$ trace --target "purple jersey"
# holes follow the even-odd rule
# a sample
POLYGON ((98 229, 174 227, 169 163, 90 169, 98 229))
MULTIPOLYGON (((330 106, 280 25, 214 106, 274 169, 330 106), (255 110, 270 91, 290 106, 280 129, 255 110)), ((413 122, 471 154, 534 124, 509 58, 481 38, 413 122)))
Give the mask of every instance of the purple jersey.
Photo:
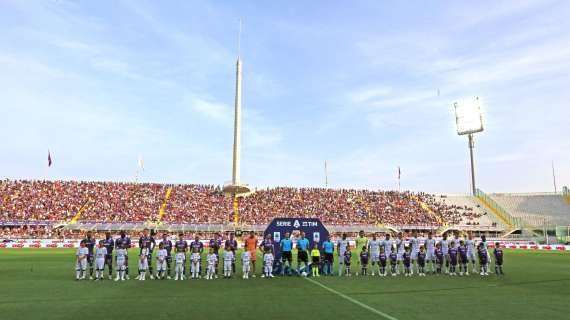
POLYGON ((215 254, 218 255, 219 250, 221 246, 222 242, 220 239, 211 239, 209 243, 209 247, 212 248, 215 254))
POLYGON ((237 250, 238 245, 237 240, 233 239, 234 240, 229 239, 225 241, 225 245, 226 247, 230 247, 230 250, 234 252, 237 250))
POLYGON ((172 241, 168 240, 164 240, 160 243, 162 243, 164 248, 167 252, 167 256, 169 256, 171 255, 172 245, 172 241))
POLYGON ((435 254, 437 263, 440 264, 444 263, 443 262, 443 251, 440 249, 436 249, 435 254))
POLYGON ((453 247, 452 247, 450 248, 449 248, 448 252, 450 259, 451 266, 452 265, 457 265, 457 249, 453 247))
POLYGON ((190 245, 192 252, 196 252, 201 253, 203 252, 203 243, 201 241, 197 240, 198 241, 193 241, 190 245))
POLYGON ((344 263, 346 266, 350 266, 351 262, 351 259, 352 255, 350 251, 346 251, 344 254, 344 263))
POLYGON ((366 251, 362 251, 360 254, 360 260, 362 265, 367 265, 368 263, 369 257, 369 253, 366 251))
POLYGON ((265 239, 261 242, 260 247, 263 251, 264 252, 268 252, 273 253, 274 251, 274 245, 273 240, 269 240, 265 239))
POLYGON ((461 263, 466 263, 468 262, 467 255, 467 247, 464 245, 460 245, 460 246, 458 249, 459 256, 461 263))
POLYGON ((425 266, 425 262, 426 256, 425 252, 420 251, 418 254, 417 258, 417 262, 420 267, 424 267, 425 266))
POLYGON ((381 254, 380 252, 379 260, 382 267, 385 267, 387 263, 387 258, 388 258, 384 252, 382 252, 381 254))
POLYGON ((487 262, 487 252, 485 248, 483 247, 478 249, 478 253, 480 264, 486 264, 487 262))
POLYGON ((92 237, 91 238, 87 238, 83 240, 85 243, 86 248, 87 246, 88 252, 88 256, 93 256, 94 248, 96 244, 96 240, 92 237))
POLYGON ((493 253, 494 253, 495 260, 497 265, 502 265, 503 263, 503 250, 500 248, 495 248, 493 253))
POLYGON ((131 242, 130 238, 125 236, 126 237, 119 237, 119 238, 115 240, 115 247, 119 249, 120 248, 124 246, 126 250, 127 249, 131 247, 131 242))
POLYGON ((141 236, 139 239, 139 246, 141 253, 142 251, 143 245, 144 247, 149 249, 149 254, 152 253, 153 250, 156 243, 154 237, 150 236, 141 236))
POLYGON ((110 237, 103 240, 103 244, 106 249, 108 257, 110 255, 112 255, 113 250, 115 246, 115 241, 110 237))
POLYGON ((188 247, 188 245, 186 241, 184 240, 177 240, 175 244, 176 252, 186 252, 188 247))

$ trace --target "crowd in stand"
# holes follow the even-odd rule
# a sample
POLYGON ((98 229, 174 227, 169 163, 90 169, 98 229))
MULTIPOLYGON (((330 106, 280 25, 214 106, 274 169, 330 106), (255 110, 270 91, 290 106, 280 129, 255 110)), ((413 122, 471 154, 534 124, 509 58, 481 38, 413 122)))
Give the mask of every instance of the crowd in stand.
MULTIPOLYGON (((232 198, 224 195, 220 188, 212 185, 173 185, 142 183, 88 182, 66 181, 21 181, 3 180, 0 184, 0 221, 69 221, 81 210, 80 220, 98 222, 135 222, 158 221, 161 204, 165 203, 164 214, 161 221, 165 223, 208 224, 219 224, 231 221, 233 207, 232 198), (165 197, 169 188, 173 189, 167 201, 165 197)), ((451 206, 437 200, 432 194, 407 192, 312 188, 291 188, 280 187, 260 190, 240 199, 239 206, 241 221, 247 224, 265 224, 275 217, 317 217, 326 224, 333 225, 360 224, 379 224, 397 226, 409 225, 422 226, 437 226, 443 223, 457 224, 463 221, 475 221, 481 214, 468 207, 451 206), (424 202, 432 209, 431 214, 421 207, 424 202)))
POLYGON ((163 222, 174 223, 201 224, 219 224, 227 222, 232 211, 232 204, 231 199, 223 194, 221 188, 210 185, 175 185, 167 203, 163 222))
POLYGON ((473 207, 470 207, 466 205, 462 206, 454 205, 456 204, 450 205, 446 204, 445 201, 438 200, 435 195, 429 194, 423 194, 423 201, 428 204, 430 208, 441 215, 442 217, 448 224, 455 225, 461 224, 474 225, 477 223, 476 220, 485 214, 480 212, 475 211, 473 207))
POLYGON ((310 188, 271 188, 273 189, 260 190, 245 198, 240 203, 240 214, 243 219, 252 223, 265 223, 273 217, 319 217, 323 223, 331 225, 352 224, 374 224, 378 223, 389 225, 416 225, 433 226, 438 225, 436 218, 430 215, 426 214, 415 197, 419 196, 408 192, 380 191, 310 188))
POLYGON ((56 232, 52 232, 52 230, 45 226, 33 226, 23 225, 25 226, 20 226, 0 227, 0 241, 14 239, 41 239, 58 238, 56 232))

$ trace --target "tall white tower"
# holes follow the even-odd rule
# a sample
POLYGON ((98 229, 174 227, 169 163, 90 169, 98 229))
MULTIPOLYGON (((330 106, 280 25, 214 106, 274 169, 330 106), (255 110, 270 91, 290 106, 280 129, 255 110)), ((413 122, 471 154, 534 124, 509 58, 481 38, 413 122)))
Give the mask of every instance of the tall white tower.
POLYGON ((240 175, 241 140, 241 104, 242 82, 242 64, 240 55, 241 37, 241 19, 240 24, 238 40, 238 52, 236 66, 235 108, 234 123, 233 159, 232 164, 232 178, 231 183, 224 186, 223 190, 236 196, 240 194, 249 192, 249 186, 241 184, 240 175))
POLYGON ((240 185, 240 168, 241 134, 241 93, 242 89, 241 85, 242 77, 242 65, 239 53, 238 51, 238 55, 236 65, 236 81, 235 98, 235 102, 234 133, 233 152, 233 156, 232 183, 234 185, 240 185))

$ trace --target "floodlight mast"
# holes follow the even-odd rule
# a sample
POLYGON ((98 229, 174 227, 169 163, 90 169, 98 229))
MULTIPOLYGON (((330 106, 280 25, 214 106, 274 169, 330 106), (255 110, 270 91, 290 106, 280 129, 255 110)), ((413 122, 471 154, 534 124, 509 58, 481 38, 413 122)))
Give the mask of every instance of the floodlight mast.
POLYGON ((476 196, 475 170, 474 157, 474 134, 484 130, 482 116, 479 103, 479 98, 477 97, 472 100, 466 100, 459 102, 455 102, 454 105, 456 118, 457 132, 460 135, 468 135, 468 146, 470 154, 471 189, 472 195, 476 196))
POLYGON ((470 154, 470 162, 471 174, 471 178, 472 196, 476 196, 475 172, 474 157, 474 140, 473 133, 469 133, 471 134, 468 134, 468 142, 470 154))

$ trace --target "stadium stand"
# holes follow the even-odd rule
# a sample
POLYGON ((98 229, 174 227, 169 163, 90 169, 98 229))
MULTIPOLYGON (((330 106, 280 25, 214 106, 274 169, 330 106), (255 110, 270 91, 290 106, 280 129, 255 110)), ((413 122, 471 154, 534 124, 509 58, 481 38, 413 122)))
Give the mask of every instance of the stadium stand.
POLYGON ((528 224, 533 226, 552 225, 570 225, 570 206, 561 195, 551 194, 542 194, 538 193, 530 194, 508 194, 497 193, 488 195, 513 216, 520 218, 528 224))
MULTIPOLYGON (((108 229, 117 230, 121 229, 134 230, 148 224, 164 223, 172 230, 208 231, 228 225, 233 214, 231 197, 224 194, 219 186, 207 185, 172 185, 149 183, 126 183, 102 182, 3 180, 0 184, 0 222, 5 226, 11 222, 21 224, 36 222, 72 224, 82 229, 104 230, 108 229)), ((336 226, 369 229, 387 228, 393 230, 435 230, 440 227, 458 225, 477 227, 496 227, 495 223, 471 197, 459 196, 446 196, 423 193, 343 189, 277 187, 257 190, 239 201, 240 222, 255 231, 276 217, 316 217, 332 228, 336 226)), ((29 229, 34 234, 43 232, 37 224, 29 229)), ((20 228, 16 232, 24 232, 28 229, 20 228)))
POLYGON ((455 194, 442 194, 436 196, 440 202, 452 209, 450 213, 455 219, 454 224, 459 225, 496 225, 501 222, 493 215, 488 213, 484 206, 479 203, 476 198, 471 196, 455 194))

